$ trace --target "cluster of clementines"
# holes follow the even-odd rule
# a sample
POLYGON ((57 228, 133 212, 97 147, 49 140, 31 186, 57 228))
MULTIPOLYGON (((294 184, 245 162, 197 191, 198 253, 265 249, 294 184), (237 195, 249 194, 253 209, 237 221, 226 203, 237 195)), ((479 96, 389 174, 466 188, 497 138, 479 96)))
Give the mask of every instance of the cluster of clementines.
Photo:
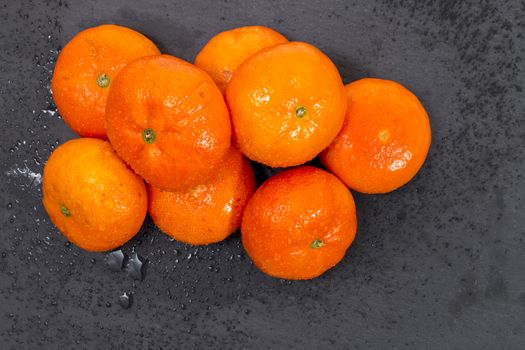
POLYGON ((269 275, 289 279, 308 279, 318 276, 339 262, 354 239, 357 226, 354 200, 348 188, 365 193, 385 193, 404 185, 415 175, 425 160, 431 137, 428 117, 419 100, 409 91, 395 82, 378 79, 363 79, 344 86, 337 69, 328 57, 315 47, 304 42, 291 42, 273 30, 262 26, 245 27, 219 33, 209 41, 191 64, 173 56, 161 54, 153 42, 136 31, 116 25, 104 25, 82 31, 64 47, 58 58, 52 80, 53 97, 62 118, 81 138, 69 141, 56 148, 45 165, 43 177, 43 204, 53 223, 74 244, 89 251, 105 251, 117 248, 129 240, 139 231, 147 212, 160 229, 176 240, 197 245, 219 242, 240 228, 244 247, 256 266, 269 275), (293 167, 270 178, 257 189, 252 165, 248 159, 272 167, 293 167), (319 155, 323 165, 332 173, 304 164, 319 155))

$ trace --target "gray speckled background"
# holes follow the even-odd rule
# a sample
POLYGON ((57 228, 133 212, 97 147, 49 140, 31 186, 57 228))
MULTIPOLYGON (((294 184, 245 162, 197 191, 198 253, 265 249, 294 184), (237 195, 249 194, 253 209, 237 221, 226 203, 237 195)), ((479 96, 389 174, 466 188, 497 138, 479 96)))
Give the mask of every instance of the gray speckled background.
POLYGON ((525 349, 525 216, 523 198, 525 191, 525 92, 525 4, 521 1, 233 1, 10 1, 0 3, 0 226, 0 349, 159 349, 236 349, 525 349), (258 272, 243 252, 238 235, 210 248, 194 248, 170 241, 147 220, 140 234, 122 249, 129 257, 134 250, 148 261, 144 281, 133 281, 124 271, 110 271, 102 254, 86 253, 68 244, 49 221, 41 205, 40 173, 44 162, 55 146, 75 136, 58 117, 49 90, 51 73, 60 48, 82 28, 109 22, 130 26, 153 38, 163 51, 190 60, 215 32, 250 23, 272 26, 294 40, 308 41, 318 46, 336 62, 346 83, 367 75, 397 80, 415 92, 429 111, 434 139, 426 164, 414 181, 393 194, 372 196, 356 195, 359 220, 358 236, 342 263, 315 281, 291 282, 273 279, 258 272), (117 304, 122 292, 133 292, 133 305, 127 311, 117 304))

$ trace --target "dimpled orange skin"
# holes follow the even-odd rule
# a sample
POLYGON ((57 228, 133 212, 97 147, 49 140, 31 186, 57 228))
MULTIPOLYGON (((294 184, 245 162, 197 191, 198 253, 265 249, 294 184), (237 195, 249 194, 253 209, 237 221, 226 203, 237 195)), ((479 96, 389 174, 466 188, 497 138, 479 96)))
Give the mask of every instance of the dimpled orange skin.
POLYGON ((163 190, 182 190, 203 183, 214 173, 229 147, 231 140, 231 127, 227 108, 222 95, 211 78, 200 69, 184 61, 169 55, 159 55, 139 59, 126 66, 115 79, 108 99, 106 111, 106 126, 108 137, 118 154, 140 175, 150 184, 163 190))
POLYGON ((346 108, 346 97, 344 87, 337 69, 327 56, 311 45, 299 42, 290 42, 261 50, 240 65, 227 88, 226 96, 230 110, 236 143, 242 152, 251 159, 272 167, 285 167, 303 164, 313 158, 331 143, 341 129, 344 120, 346 108))
POLYGON ((195 64, 207 72, 214 80, 223 93, 226 87, 230 81, 234 72, 242 62, 257 52, 264 48, 289 41, 283 35, 269 28, 262 26, 246 26, 222 32, 216 35, 204 46, 195 59, 195 64))
POLYGON ((255 192, 245 209, 241 229, 244 248, 257 267, 270 276, 287 279, 300 280, 315 278, 337 264, 342 258, 354 239, 357 227, 355 205, 351 193, 337 177, 323 170, 308 166, 303 166, 281 172, 268 180, 255 192))
POLYGON ((321 154, 321 163, 341 179, 350 188, 363 193, 387 193, 404 185, 414 177, 425 161, 431 142, 431 129, 426 111, 415 95, 398 83, 387 80, 366 78, 347 85, 348 106, 347 115, 344 126, 332 145, 321 154))
POLYGON ((160 53, 156 45, 143 35, 131 29, 114 25, 104 25, 83 30, 68 42, 59 54, 53 75, 52 82, 53 97, 61 116, 73 131, 84 137, 106 138, 104 115, 107 97, 112 81, 120 70, 134 59, 145 56, 156 55, 160 53), (104 74, 109 78, 104 82, 109 85, 103 88, 97 83, 97 79, 104 74))
POLYGON ((147 195, 143 180, 130 169, 116 154, 107 141, 89 138, 70 140, 55 149, 46 163, 43 174, 43 204, 52 222, 67 239, 79 247, 91 251, 105 251, 115 249, 130 240, 139 230, 144 220, 147 210, 147 195))
POLYGON ((242 213, 247 202, 255 190, 256 183, 253 170, 250 163, 236 148, 232 146, 225 157, 217 173, 211 180, 204 184, 198 185, 188 191, 174 192, 162 191, 148 185, 149 214, 160 229, 173 238, 179 241, 196 245, 203 245, 221 241, 239 228, 241 223, 242 213))

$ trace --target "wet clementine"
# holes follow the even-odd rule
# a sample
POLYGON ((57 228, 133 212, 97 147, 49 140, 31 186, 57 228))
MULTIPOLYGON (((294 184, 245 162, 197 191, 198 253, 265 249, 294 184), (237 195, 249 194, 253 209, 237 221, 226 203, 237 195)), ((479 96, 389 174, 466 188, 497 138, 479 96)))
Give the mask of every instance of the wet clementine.
POLYGON ((69 141, 58 147, 51 155, 45 165, 43 175, 43 204, 51 220, 64 236, 77 246, 90 251, 107 251, 118 247, 125 243, 137 233, 143 223, 147 210, 146 188, 142 179, 137 175, 117 156, 109 143, 100 139, 84 138, 69 141))
POLYGON ((429 149, 431 138, 430 124, 426 111, 415 95, 398 83, 387 80, 367 78, 357 81, 346 86, 348 101, 347 116, 343 128, 331 146, 321 154, 321 162, 352 189, 365 193, 385 193, 397 189, 412 179, 423 164, 429 149))
POLYGON ((230 81, 234 72, 243 61, 262 49, 268 47, 289 41, 283 35, 267 27, 261 26, 246 26, 222 32, 216 35, 204 46, 195 59, 195 64, 207 72, 214 80, 223 93, 227 85, 230 81))
POLYGON ((289 279, 310 279, 320 275, 340 261, 354 239, 357 228, 355 206, 351 193, 337 177, 325 171, 309 166, 303 166, 281 172, 268 180, 256 191, 246 206, 241 228, 243 244, 248 254, 258 268, 270 276, 289 279))
POLYGON ((310 160, 331 143, 340 130, 343 123, 346 109, 346 98, 343 84, 337 69, 327 56, 311 45, 299 42, 291 42, 263 49, 243 62, 238 68, 228 86, 226 94, 228 104, 230 108, 235 139, 241 151, 251 159, 272 167, 284 167, 298 165, 310 160))
POLYGON ((62 118, 79 136, 105 138, 104 116, 107 97, 112 81, 123 67, 133 60, 140 57, 160 54, 156 45, 143 35, 135 31, 125 27, 114 25, 103 25, 84 30, 78 34, 69 42, 65 46, 59 54, 53 75, 52 82, 53 97, 62 118))
POLYGON ((148 185, 149 214, 160 229, 176 240, 191 244, 199 245, 220 242, 240 227, 242 213, 247 202, 255 190, 255 177, 250 163, 233 145, 226 155, 216 175, 207 182, 198 185, 186 191, 174 192, 163 191, 148 185))
POLYGON ((182 190, 201 184, 210 178, 215 171, 230 146, 231 130, 228 112, 222 95, 211 78, 200 69, 184 61, 169 55, 159 55, 137 59, 123 69, 115 79, 108 98, 106 112, 106 125, 108 137, 118 154, 140 175, 150 184, 163 190, 182 190))

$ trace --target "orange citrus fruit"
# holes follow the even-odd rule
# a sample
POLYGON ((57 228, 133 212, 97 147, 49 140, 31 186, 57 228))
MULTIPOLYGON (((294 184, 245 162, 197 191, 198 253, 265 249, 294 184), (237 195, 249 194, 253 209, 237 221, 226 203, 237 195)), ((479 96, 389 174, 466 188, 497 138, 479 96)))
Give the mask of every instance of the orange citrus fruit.
POLYGON ((204 46, 195 59, 195 65, 206 71, 214 80, 223 93, 227 85, 230 81, 237 67, 245 60, 257 52, 264 48, 289 41, 283 35, 267 27, 261 26, 246 26, 222 32, 216 35, 204 46))
POLYGON ((241 229, 244 248, 257 267, 270 276, 288 279, 310 279, 320 275, 340 261, 354 239, 357 227, 355 205, 351 193, 337 177, 323 170, 308 166, 303 166, 281 172, 268 180, 256 191, 245 208, 241 229))
POLYGON ((108 137, 118 154, 140 175, 150 184, 163 190, 183 190, 202 183, 209 179, 216 170, 230 145, 231 127, 227 108, 221 93, 211 78, 200 69, 180 59, 167 55, 159 55, 137 59, 124 68, 114 80, 107 102, 106 115, 106 125, 108 137))
POLYGON ((255 190, 255 177, 250 163, 237 149, 232 146, 226 155, 216 175, 210 181, 198 185, 186 191, 174 192, 163 191, 148 185, 149 214, 160 229, 176 240, 195 245, 200 245, 218 242, 223 240, 240 227, 242 213, 247 202, 255 190))
POLYGON ((69 141, 56 148, 47 161, 43 173, 43 204, 51 220, 58 229, 70 241, 81 248, 91 251, 107 251, 118 247, 130 240, 139 230, 144 220, 147 210, 147 195, 143 180, 137 175, 118 157, 109 143, 100 139, 84 138, 69 141))
POLYGON ((398 83, 387 80, 367 78, 357 81, 346 86, 348 105, 346 120, 340 133, 329 148, 322 153, 321 162, 350 188, 363 193, 384 193, 392 191, 404 185, 414 177, 424 162, 428 152, 431 140, 431 131, 428 116, 423 106, 415 95, 398 83))
POLYGON ((344 120, 346 108, 346 99, 344 87, 337 69, 327 56, 311 45, 299 42, 291 42, 263 49, 243 62, 236 71, 227 89, 226 95, 231 114, 234 136, 241 151, 251 159, 272 167, 284 167, 298 165, 310 160, 331 143, 340 130, 344 120))
POLYGON ((156 55, 160 53, 156 45, 143 35, 135 31, 125 27, 114 25, 104 25, 87 29, 79 33, 69 42, 65 46, 59 54, 52 79, 52 91, 55 102, 62 118, 79 136, 106 138, 104 115, 107 97, 112 82, 121 69, 134 59, 145 56, 156 55))

